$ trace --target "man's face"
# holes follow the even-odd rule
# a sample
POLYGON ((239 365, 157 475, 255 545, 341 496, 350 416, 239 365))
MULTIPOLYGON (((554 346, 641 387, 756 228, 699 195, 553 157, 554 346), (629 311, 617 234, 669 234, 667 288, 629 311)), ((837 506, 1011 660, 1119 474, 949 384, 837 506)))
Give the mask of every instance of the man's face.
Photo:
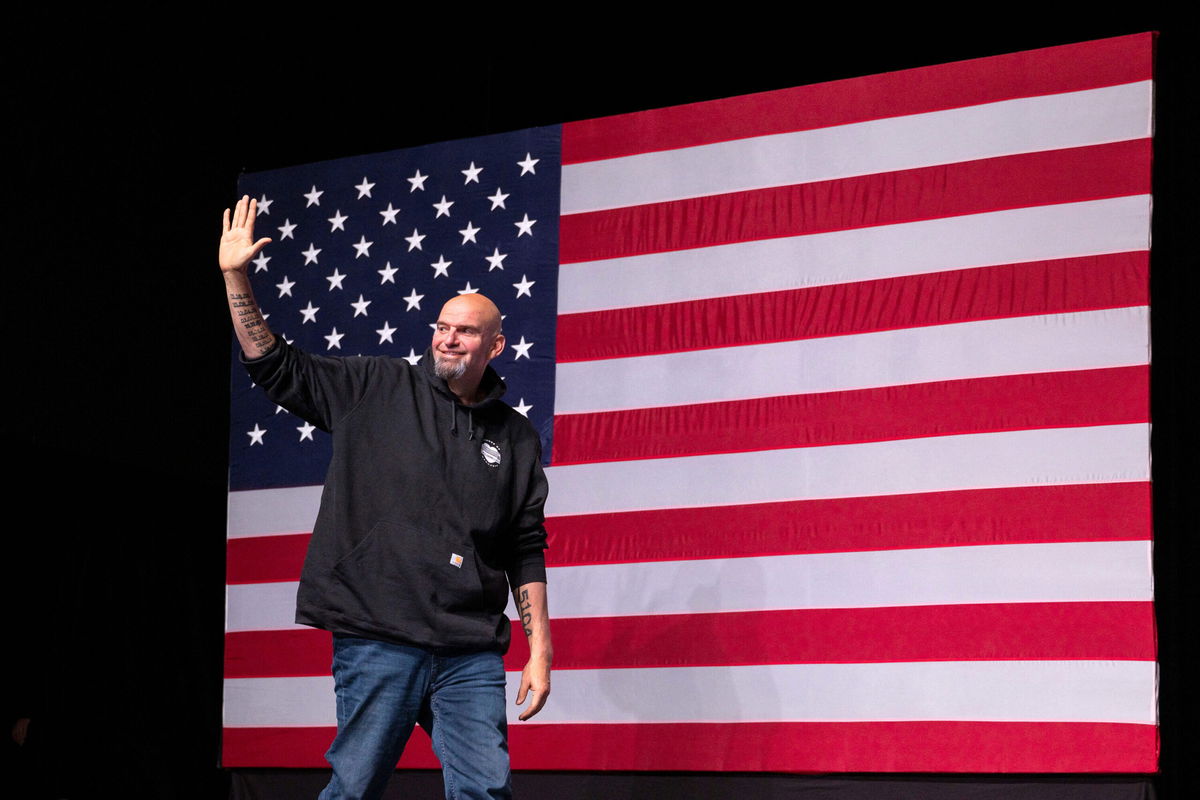
POLYGON ((498 331, 499 320, 489 311, 490 301, 470 295, 463 295, 448 302, 441 311, 432 340, 436 374, 448 381, 463 379, 474 385, 480 380, 489 361, 503 349, 504 338, 498 331))

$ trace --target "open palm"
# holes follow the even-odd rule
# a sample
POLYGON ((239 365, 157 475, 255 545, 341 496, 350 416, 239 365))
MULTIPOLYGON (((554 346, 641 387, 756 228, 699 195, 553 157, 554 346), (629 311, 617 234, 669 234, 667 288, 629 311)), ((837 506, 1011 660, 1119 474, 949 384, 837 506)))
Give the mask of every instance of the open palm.
POLYGON ((222 272, 237 271, 245 271, 248 263, 271 239, 265 237, 254 241, 254 226, 256 214, 256 201, 244 195, 238 202, 231 217, 230 209, 225 210, 223 220, 223 234, 220 241, 219 254, 219 263, 222 272))

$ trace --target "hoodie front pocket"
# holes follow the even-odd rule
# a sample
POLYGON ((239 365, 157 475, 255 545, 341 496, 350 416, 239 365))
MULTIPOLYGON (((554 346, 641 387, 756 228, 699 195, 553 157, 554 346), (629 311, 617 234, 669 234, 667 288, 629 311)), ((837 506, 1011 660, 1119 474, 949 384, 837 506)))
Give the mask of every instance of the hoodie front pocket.
POLYGON ((462 613, 481 609, 484 595, 471 546, 450 542, 434 533, 387 520, 378 522, 360 543, 336 564, 333 570, 333 592, 342 613, 385 629, 438 630, 440 617, 447 612, 462 613))

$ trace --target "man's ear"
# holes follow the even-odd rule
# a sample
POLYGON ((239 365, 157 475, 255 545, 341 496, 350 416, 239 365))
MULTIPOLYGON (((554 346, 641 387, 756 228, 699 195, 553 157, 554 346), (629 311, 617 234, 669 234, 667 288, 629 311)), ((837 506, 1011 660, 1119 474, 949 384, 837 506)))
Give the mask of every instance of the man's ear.
POLYGON ((503 333, 499 333, 494 340, 488 357, 489 361, 498 356, 505 349, 506 340, 503 333))

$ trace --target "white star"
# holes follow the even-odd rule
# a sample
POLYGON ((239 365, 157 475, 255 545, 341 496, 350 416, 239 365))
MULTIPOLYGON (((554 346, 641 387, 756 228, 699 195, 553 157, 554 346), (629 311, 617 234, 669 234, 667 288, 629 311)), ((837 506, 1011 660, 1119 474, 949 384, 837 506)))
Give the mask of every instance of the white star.
POLYGON ((372 301, 365 300, 361 292, 358 301, 351 304, 355 311, 353 317, 358 317, 360 314, 368 317, 367 308, 371 303, 372 301))
POLYGON ((385 342, 394 343, 392 336, 397 329, 398 328, 390 327, 389 323, 385 320, 384 327, 375 331, 380 337, 379 345, 385 342))
POLYGON ((375 185, 375 183, 369 182, 365 175, 362 182, 354 187, 359 190, 358 199, 362 199, 364 196, 370 198, 371 196, 371 190, 375 185))
POLYGON ((357 252, 355 258, 365 256, 369 256, 369 248, 372 246, 373 242, 369 242, 365 239, 365 235, 360 237, 360 242, 352 244, 357 252))
POLYGON ((503 261, 508 255, 499 253, 497 246, 491 256, 485 256, 485 258, 489 263, 489 272, 495 269, 499 269, 503 270, 503 261))
POLYGON ((522 169, 521 176, 530 173, 536 174, 534 167, 541 159, 533 159, 528 151, 525 160, 517 162, 522 169))
POLYGON ((331 291, 335 288, 342 289, 342 282, 346 276, 346 275, 339 273, 336 266, 333 274, 325 278, 330 282, 330 286, 329 290, 331 291))
POLYGON ((454 262, 445 260, 443 255, 439 255, 439 260, 430 264, 430 266, 434 268, 435 272, 433 277, 444 276, 448 277, 448 268, 454 262))
POLYGON ((291 238, 294 239, 293 232, 297 225, 290 223, 290 219, 285 219, 285 223, 277 229, 281 232, 280 240, 291 238))
POLYGON ((260 252, 259 256, 252 261, 256 266, 255 273, 268 270, 267 264, 271 258, 264 253, 260 252))
POLYGON ((291 290, 295 283, 290 281, 286 275, 285 275, 282 282, 275 285, 279 290, 279 297, 282 298, 285 294, 292 297, 291 290))
POLYGON ((461 295, 478 293, 480 289, 472 287, 469 280, 463 290, 458 290, 457 294, 461 295))
POLYGON ((419 234, 418 230, 415 227, 413 233, 410 237, 404 237, 409 243, 408 253, 415 249, 420 250, 422 249, 421 242, 427 236, 419 234))
POLYGON ((331 330, 331 334, 324 336, 328 343, 327 350, 334 348, 341 349, 340 341, 344 336, 346 334, 339 334, 334 326, 331 330))
POLYGON ((410 352, 408 356, 401 357, 405 360, 409 362, 411 366, 416 366, 420 360, 422 356, 415 354, 414 350, 410 346, 410 352))
POLYGON ((275 412, 274 412, 276 415, 280 413, 286 413, 286 409, 279 405, 277 405, 276 408, 275 412))
POLYGON ((303 441, 306 439, 313 441, 312 432, 317 429, 311 424, 305 421, 305 424, 296 428, 300 433, 300 437, 299 441, 303 441))
POLYGON ((410 193, 411 193, 419 189, 424 191, 424 181, 430 176, 421 174, 419 169, 417 169, 413 177, 405 179, 411 183, 410 193))
POLYGON ((327 219, 327 221, 331 223, 331 232, 338 230, 345 230, 343 225, 344 221, 348 219, 348 216, 341 215, 340 209, 335 212, 335 216, 327 219))
POLYGON ((518 405, 514 406, 514 410, 526 417, 528 417, 528 412, 532 409, 533 405, 526 405, 523 396, 519 401, 518 405))
POLYGON ((497 208, 505 209, 506 207, 504 202, 510 195, 502 192, 502 190, 498 187, 495 194, 487 197, 492 201, 492 206, 490 210, 494 210, 497 208))
POLYGON ((396 224, 396 215, 399 213, 400 209, 393 208, 392 204, 389 201, 387 209, 377 212, 384 218, 382 223, 382 225, 391 224, 396 224))
POLYGON ((522 336, 520 342, 512 346, 516 354, 514 360, 518 360, 523 357, 529 359, 528 349, 533 346, 533 342, 526 343, 524 336, 522 336))
POLYGON ((475 236, 482 229, 477 227, 473 227, 473 223, 469 221, 467 228, 458 231, 463 237, 463 243, 465 245, 469 241, 477 243, 475 236))
POLYGON ((526 212, 522 221, 512 223, 518 228, 518 232, 517 236, 526 235, 532 236, 531 228, 538 220, 530 220, 526 212))
POLYGON ((454 201, 448 201, 444 193, 440 202, 432 204, 437 210, 437 214, 435 215, 435 219, 444 215, 448 217, 450 216, 449 209, 454 203, 454 201))
POLYGON ((258 424, 256 422, 254 429, 245 433, 251 437, 250 446, 252 446, 256 444, 263 445, 263 436, 267 431, 259 428, 258 424))
POLYGON ((393 276, 399 270, 396 268, 392 268, 389 260, 386 264, 384 269, 376 271, 381 275, 381 284, 390 282, 394 284, 395 282, 393 276))
POLYGON ((531 288, 537 281, 529 281, 523 273, 521 282, 512 284, 517 290, 516 298, 518 298, 523 295, 531 297, 531 288))
POLYGON ((479 184, 478 175, 484 168, 476 167, 472 160, 469 168, 461 171, 466 177, 463 185, 473 182, 479 184))
POLYGON ((306 208, 315 205, 320 206, 319 199, 324 192, 318 189, 313 185, 309 193, 303 194, 307 199, 306 208))
POLYGON ((269 209, 274 200, 268 199, 264 193, 258 201, 257 203, 256 216, 263 214, 269 215, 269 209))
POLYGON ((303 316, 302 324, 316 321, 316 314, 319 310, 319 307, 314 307, 310 299, 306 308, 300 310, 300 312, 303 316))
POLYGON ((305 251, 301 251, 301 254, 305 256, 305 265, 312 263, 318 263, 318 255, 321 251, 321 249, 317 249, 314 244, 310 242, 309 248, 305 251))
POLYGON ((403 298, 407 304, 405 311, 407 311, 415 309, 420 310, 420 302, 424 297, 424 295, 418 295, 416 292, 414 287, 411 291, 409 296, 403 298))

